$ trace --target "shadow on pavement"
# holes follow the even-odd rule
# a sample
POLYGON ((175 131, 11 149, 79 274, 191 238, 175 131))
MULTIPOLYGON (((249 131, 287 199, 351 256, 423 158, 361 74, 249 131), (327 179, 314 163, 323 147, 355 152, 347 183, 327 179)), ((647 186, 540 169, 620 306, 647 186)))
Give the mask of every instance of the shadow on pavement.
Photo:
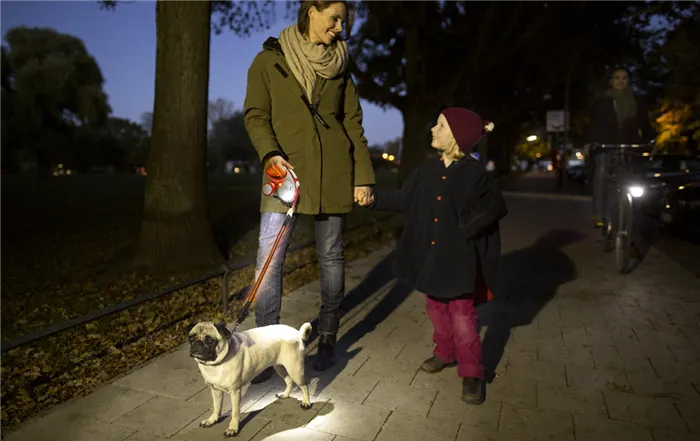
MULTIPOLYGON (((348 364, 362 349, 358 348, 350 349, 353 344, 366 335, 372 332, 382 322, 412 293, 413 289, 404 283, 397 281, 394 285, 364 317, 341 336, 336 344, 336 362, 334 366, 325 372, 319 372, 312 368, 313 357, 307 357, 307 372, 313 372, 318 379, 313 392, 317 394, 334 381, 336 376, 344 370, 348 364)), ((347 294, 343 302, 344 317, 358 311, 352 311, 357 307, 367 298, 392 281, 396 280, 392 266, 393 261, 396 251, 393 251, 378 263, 354 289, 347 294)), ((317 338, 316 327, 317 319, 312 322, 314 331, 308 342, 317 338)))
POLYGON ((538 314, 554 297, 559 286, 577 278, 577 272, 574 262, 560 249, 583 239, 584 235, 576 230, 559 229, 548 232, 528 248, 508 253, 502 256, 499 271, 499 285, 496 291, 496 298, 478 308, 480 326, 488 326, 482 345, 485 378, 489 383, 493 381, 495 370, 500 362, 513 328, 531 324, 538 314))

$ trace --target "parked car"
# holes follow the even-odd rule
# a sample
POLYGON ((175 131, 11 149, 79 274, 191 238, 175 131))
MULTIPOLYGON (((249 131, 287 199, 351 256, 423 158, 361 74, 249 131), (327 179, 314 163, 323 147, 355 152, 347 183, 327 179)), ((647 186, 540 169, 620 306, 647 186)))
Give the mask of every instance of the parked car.
POLYGON ((664 197, 660 214, 660 219, 663 225, 670 226, 686 226, 700 223, 700 173, 697 173, 694 180, 689 180, 681 185, 677 185, 667 191, 664 197))
POLYGON ((642 203, 642 208, 645 213, 654 216, 659 216, 665 205, 664 199, 669 193, 686 184, 697 181, 700 176, 700 157, 689 155, 657 155, 650 158, 648 162, 644 167, 644 178, 647 183, 645 190, 645 194, 642 203))
POLYGON ((567 172, 567 176, 570 181, 583 183, 587 183, 588 175, 587 166, 582 164, 577 164, 579 165, 574 165, 567 167, 566 172, 567 172))
POLYGON ((672 175, 681 175, 687 173, 700 171, 700 157, 696 155, 656 155, 649 158, 647 165, 645 167, 645 177, 660 177, 672 175))

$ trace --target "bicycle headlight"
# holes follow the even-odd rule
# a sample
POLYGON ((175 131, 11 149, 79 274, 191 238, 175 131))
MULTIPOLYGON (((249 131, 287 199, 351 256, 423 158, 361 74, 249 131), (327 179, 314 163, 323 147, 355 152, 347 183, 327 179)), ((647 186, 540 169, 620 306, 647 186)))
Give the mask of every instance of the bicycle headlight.
POLYGON ((629 193, 632 197, 637 198, 641 197, 644 193, 644 187, 636 185, 634 186, 629 187, 629 193))

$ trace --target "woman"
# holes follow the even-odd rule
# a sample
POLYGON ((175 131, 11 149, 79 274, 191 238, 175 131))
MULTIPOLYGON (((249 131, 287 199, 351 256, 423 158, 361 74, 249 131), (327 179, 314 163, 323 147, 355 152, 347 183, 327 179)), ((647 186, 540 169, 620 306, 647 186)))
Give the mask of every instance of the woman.
MULTIPOLYGON (((300 181, 300 197, 296 213, 314 216, 317 251, 321 274, 321 293, 322 303, 318 322, 319 342, 314 367, 321 372, 334 364, 334 347, 340 319, 340 307, 344 294, 344 270, 343 231, 345 214, 351 211, 354 202, 366 202, 375 179, 362 124, 362 111, 356 89, 349 72, 347 44, 340 38, 347 16, 347 6, 345 1, 304 1, 300 6, 297 23, 281 31, 279 39, 269 38, 249 68, 247 89, 244 107, 246 129, 265 169, 274 166, 284 166, 294 170, 300 181)), ((256 305, 256 326, 264 326, 279 323, 282 291, 282 265, 293 226, 293 222, 281 241, 260 288, 256 305)), ((261 196, 261 220, 256 277, 269 253, 288 209, 274 198, 261 196)), ((269 370, 259 376, 254 383, 267 380, 273 372, 269 370)))
MULTIPOLYGON (((629 81, 630 74, 626 68, 615 68, 609 80, 610 87, 603 97, 599 98, 594 102, 590 113, 591 123, 588 136, 589 143, 610 144, 644 144, 650 142, 654 136, 650 123, 648 110, 643 100, 635 96, 629 81)), ((602 216, 605 204, 604 195, 604 181, 606 170, 606 152, 593 152, 593 197, 595 222, 597 227, 602 227, 602 216)))

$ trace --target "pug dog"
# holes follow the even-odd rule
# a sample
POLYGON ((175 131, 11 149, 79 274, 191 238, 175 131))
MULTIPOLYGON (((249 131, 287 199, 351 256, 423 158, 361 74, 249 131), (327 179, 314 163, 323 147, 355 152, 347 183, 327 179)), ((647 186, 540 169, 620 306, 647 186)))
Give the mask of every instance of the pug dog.
POLYGON ((277 394, 278 398, 284 399, 288 398, 295 383, 301 389, 303 396, 301 407, 306 410, 311 408, 308 387, 305 380, 304 365, 304 342, 310 335, 312 328, 309 323, 304 323, 299 330, 286 325, 279 324, 250 329, 242 333, 232 333, 224 323, 200 322, 193 327, 188 336, 191 357, 195 359, 205 382, 210 388, 213 400, 212 413, 210 417, 200 422, 200 427, 210 427, 217 423, 221 415, 223 396, 225 392, 230 395, 232 406, 232 418, 224 436, 233 437, 238 434, 239 428, 241 390, 247 388, 252 379, 271 365, 284 380, 287 387, 284 392, 277 394))

